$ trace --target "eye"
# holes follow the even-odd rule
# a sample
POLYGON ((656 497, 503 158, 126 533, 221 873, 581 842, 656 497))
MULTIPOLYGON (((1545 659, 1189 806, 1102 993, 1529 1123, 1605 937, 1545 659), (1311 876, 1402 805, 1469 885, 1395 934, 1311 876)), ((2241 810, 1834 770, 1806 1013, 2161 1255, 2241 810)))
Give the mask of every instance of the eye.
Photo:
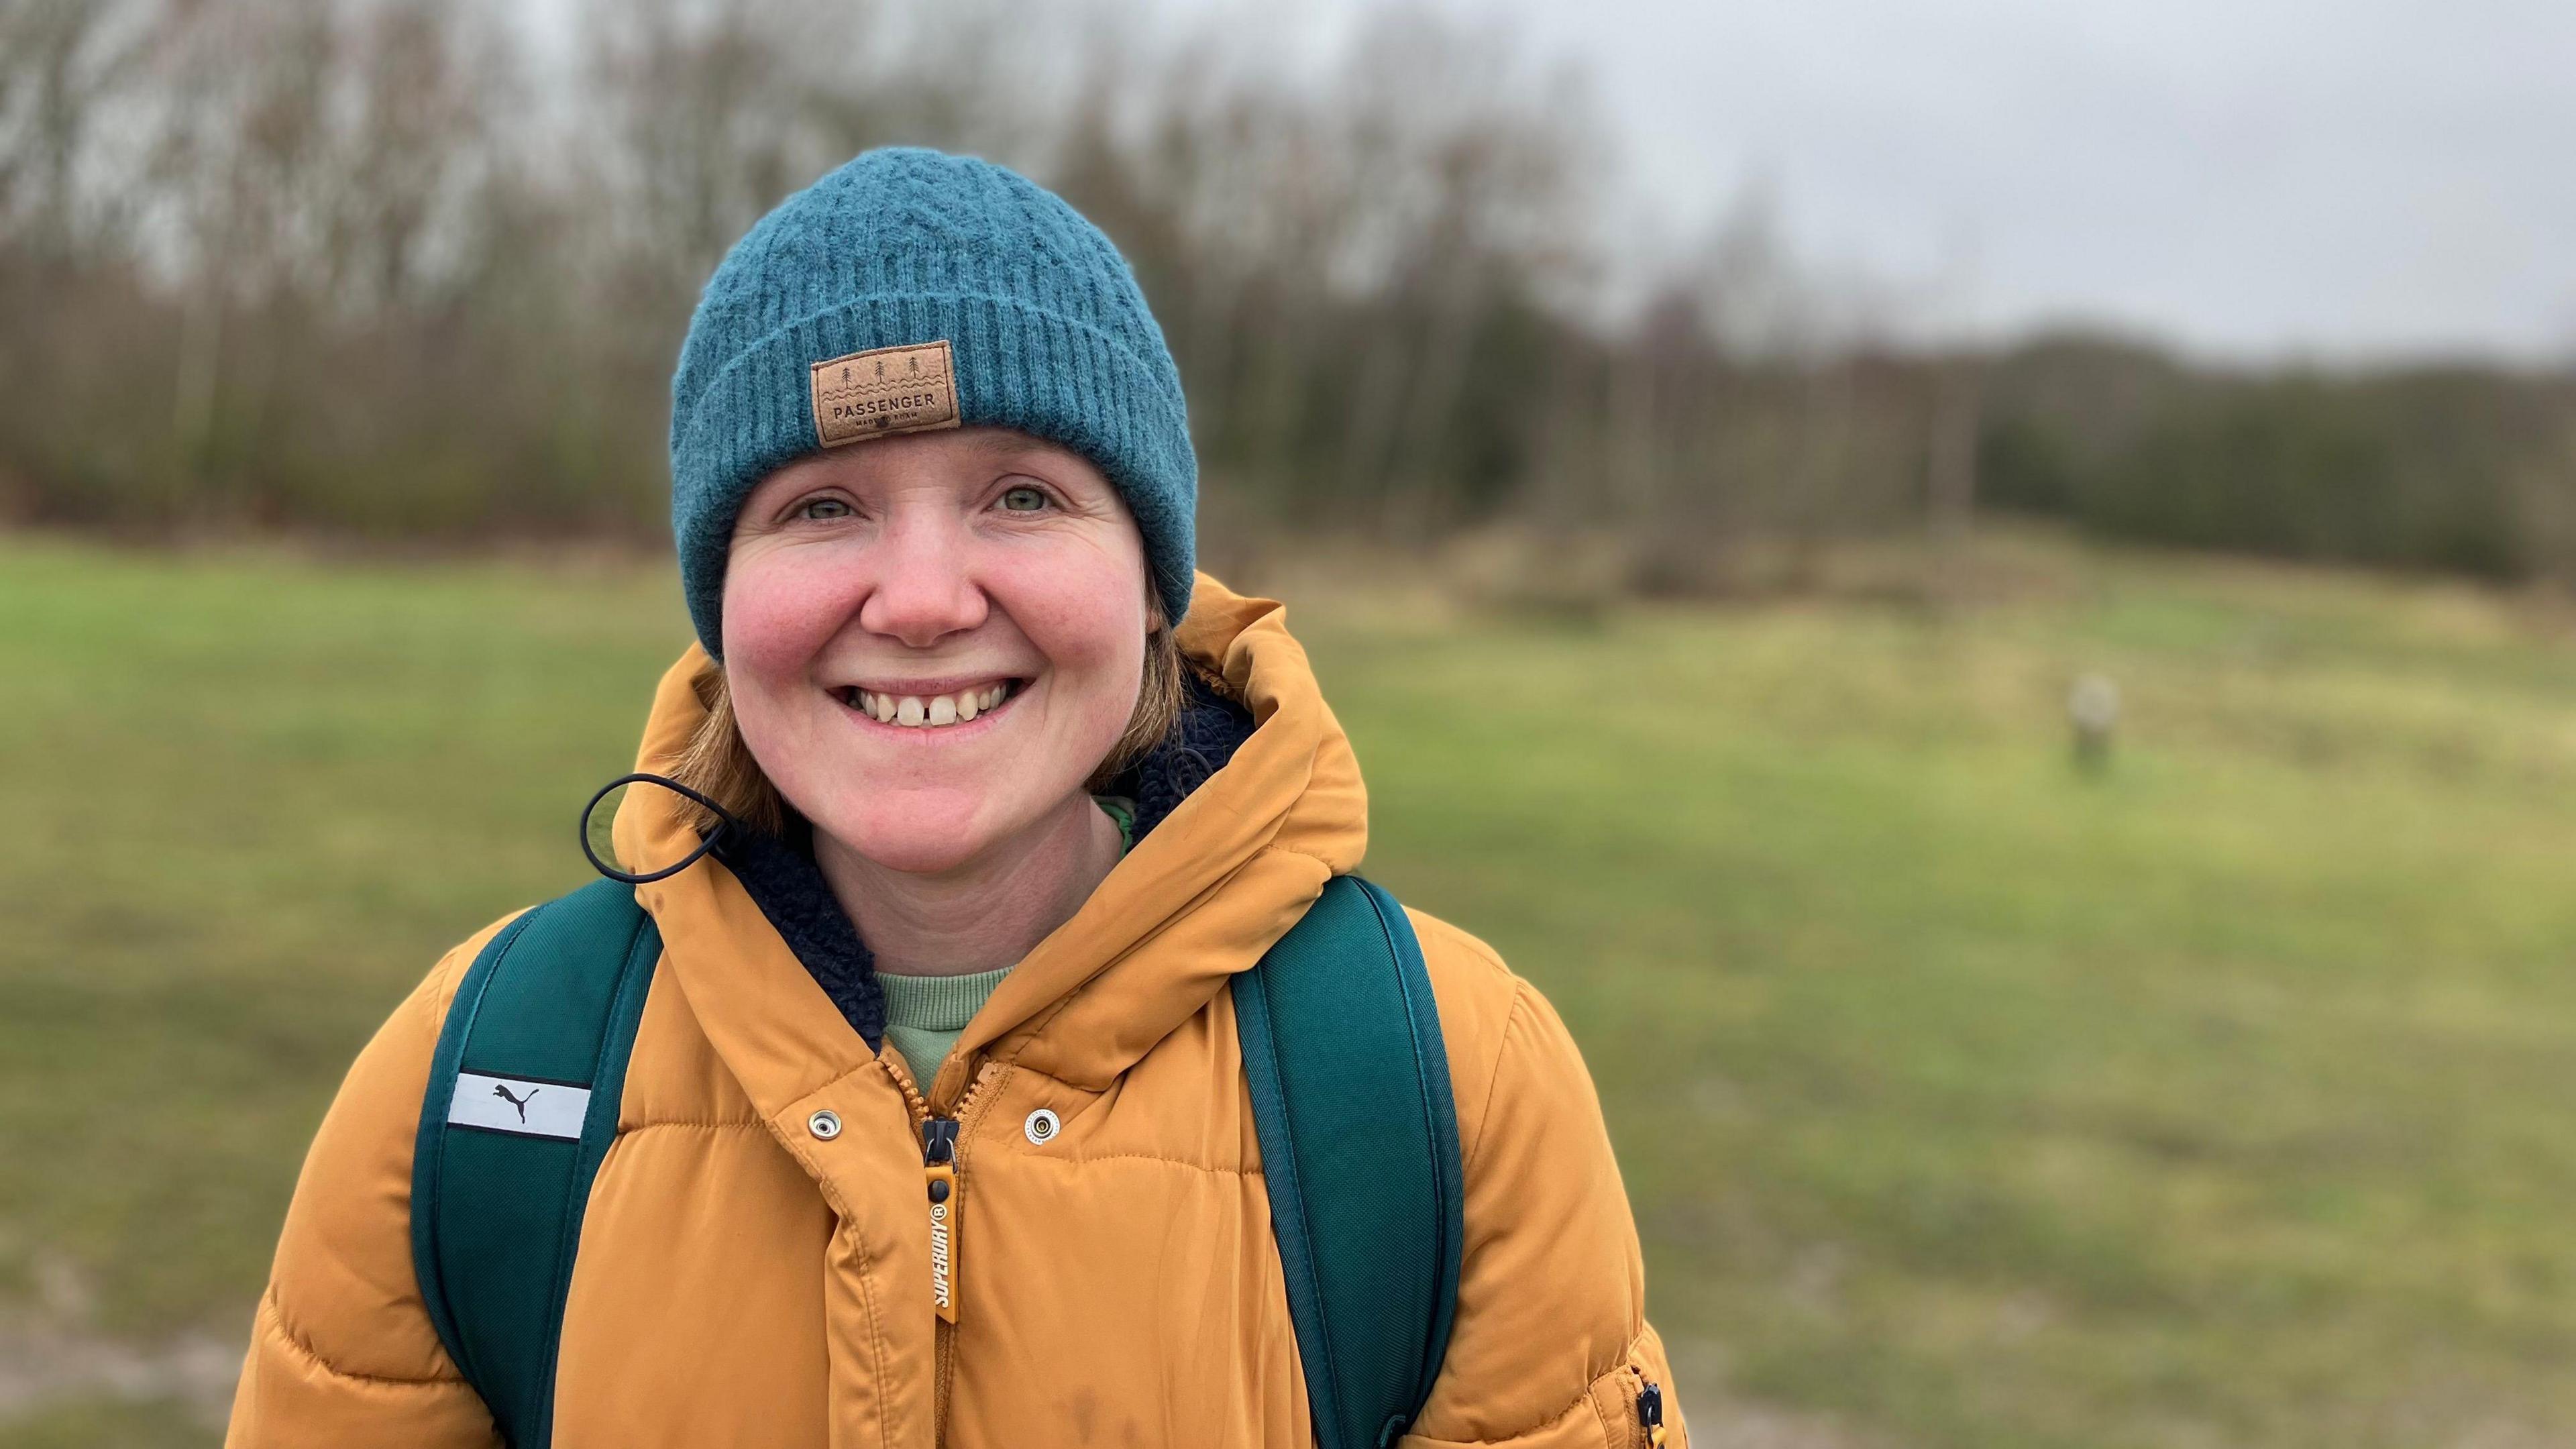
POLYGON ((1033 485, 1018 485, 1010 488, 1001 495, 1000 505, 1004 511, 1027 513, 1042 511, 1049 506, 1050 500, 1044 490, 1033 485))
POLYGON ((853 510, 846 500, 826 496, 808 499, 798 505, 793 516, 799 519, 821 521, 837 520, 853 516, 853 510))

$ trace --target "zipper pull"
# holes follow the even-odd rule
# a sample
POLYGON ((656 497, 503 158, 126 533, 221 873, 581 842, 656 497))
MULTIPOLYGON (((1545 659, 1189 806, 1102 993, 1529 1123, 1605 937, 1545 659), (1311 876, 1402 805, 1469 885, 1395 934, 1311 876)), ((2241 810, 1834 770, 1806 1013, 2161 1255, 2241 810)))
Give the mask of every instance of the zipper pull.
POLYGON ((1647 1443, 1654 1449, 1661 1449, 1666 1441, 1666 1431, 1663 1422, 1662 1390, 1656 1382, 1647 1379, 1642 1384, 1636 1403, 1636 1412, 1640 1426, 1645 1429, 1647 1443))
POLYGON ((922 1131, 931 1234, 932 1298, 938 1318, 953 1325, 957 1320, 954 1287, 956 1269, 957 1189, 955 1150, 960 1123, 955 1119, 934 1117, 924 1120, 922 1131))

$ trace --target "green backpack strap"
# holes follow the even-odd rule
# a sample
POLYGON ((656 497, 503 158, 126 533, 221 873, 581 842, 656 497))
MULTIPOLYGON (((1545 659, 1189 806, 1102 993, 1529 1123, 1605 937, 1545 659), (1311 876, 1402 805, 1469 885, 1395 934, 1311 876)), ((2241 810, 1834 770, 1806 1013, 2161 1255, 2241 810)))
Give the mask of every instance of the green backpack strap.
POLYGON ((550 1442, 556 1348, 591 1181, 617 1131, 627 1059, 660 949, 660 936, 628 884, 602 879, 522 914, 485 946, 463 978, 437 1044, 417 1135, 411 1209, 414 1266, 430 1316, 447 1351, 486 1403, 511 1449, 542 1449, 550 1442))
POLYGON ((1334 877, 1304 917, 1250 970, 1233 977, 1232 994, 1278 1246, 1319 1449, 1384 1449, 1407 1428, 1428 1396, 1448 1346, 1463 1249, 1463 1176, 1451 1088, 1436 1007, 1419 945, 1401 908, 1387 892, 1355 876, 1334 877))

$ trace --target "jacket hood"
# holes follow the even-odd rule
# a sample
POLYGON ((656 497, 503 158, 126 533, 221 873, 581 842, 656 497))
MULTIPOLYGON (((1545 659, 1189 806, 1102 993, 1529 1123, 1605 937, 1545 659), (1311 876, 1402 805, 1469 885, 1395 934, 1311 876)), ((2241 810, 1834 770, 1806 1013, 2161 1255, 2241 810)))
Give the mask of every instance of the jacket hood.
MULTIPOLYGON (((1237 595, 1202 573, 1177 639, 1184 655, 1252 713, 1255 729, 1242 746, 1113 869, 1076 914, 1032 949, 965 1030, 928 1096, 935 1105, 955 1101, 979 1057, 1016 1062, 1090 1091, 1103 1089, 1285 934, 1333 875, 1355 871, 1366 849, 1366 795, 1354 755, 1276 601, 1237 595)), ((636 892, 661 929, 669 969, 717 1048, 765 1116, 876 1059, 724 865, 710 857, 636 892)), ((706 713, 694 682, 716 665, 694 644, 661 679, 637 756, 636 770, 667 774, 706 713)), ((670 791, 640 787, 626 793, 612 830, 618 857, 639 870, 683 857, 700 844, 670 791)))

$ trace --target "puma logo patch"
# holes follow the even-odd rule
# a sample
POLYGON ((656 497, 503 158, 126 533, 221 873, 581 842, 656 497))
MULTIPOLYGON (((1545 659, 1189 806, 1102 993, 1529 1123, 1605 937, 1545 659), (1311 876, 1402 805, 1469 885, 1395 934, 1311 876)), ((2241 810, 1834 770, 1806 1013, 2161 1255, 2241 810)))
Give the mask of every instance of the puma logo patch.
POLYGON ((583 1134, 590 1103, 590 1090, 579 1085, 552 1080, 509 1077, 466 1071, 458 1072, 446 1119, 451 1125, 516 1136, 579 1139, 583 1134))

